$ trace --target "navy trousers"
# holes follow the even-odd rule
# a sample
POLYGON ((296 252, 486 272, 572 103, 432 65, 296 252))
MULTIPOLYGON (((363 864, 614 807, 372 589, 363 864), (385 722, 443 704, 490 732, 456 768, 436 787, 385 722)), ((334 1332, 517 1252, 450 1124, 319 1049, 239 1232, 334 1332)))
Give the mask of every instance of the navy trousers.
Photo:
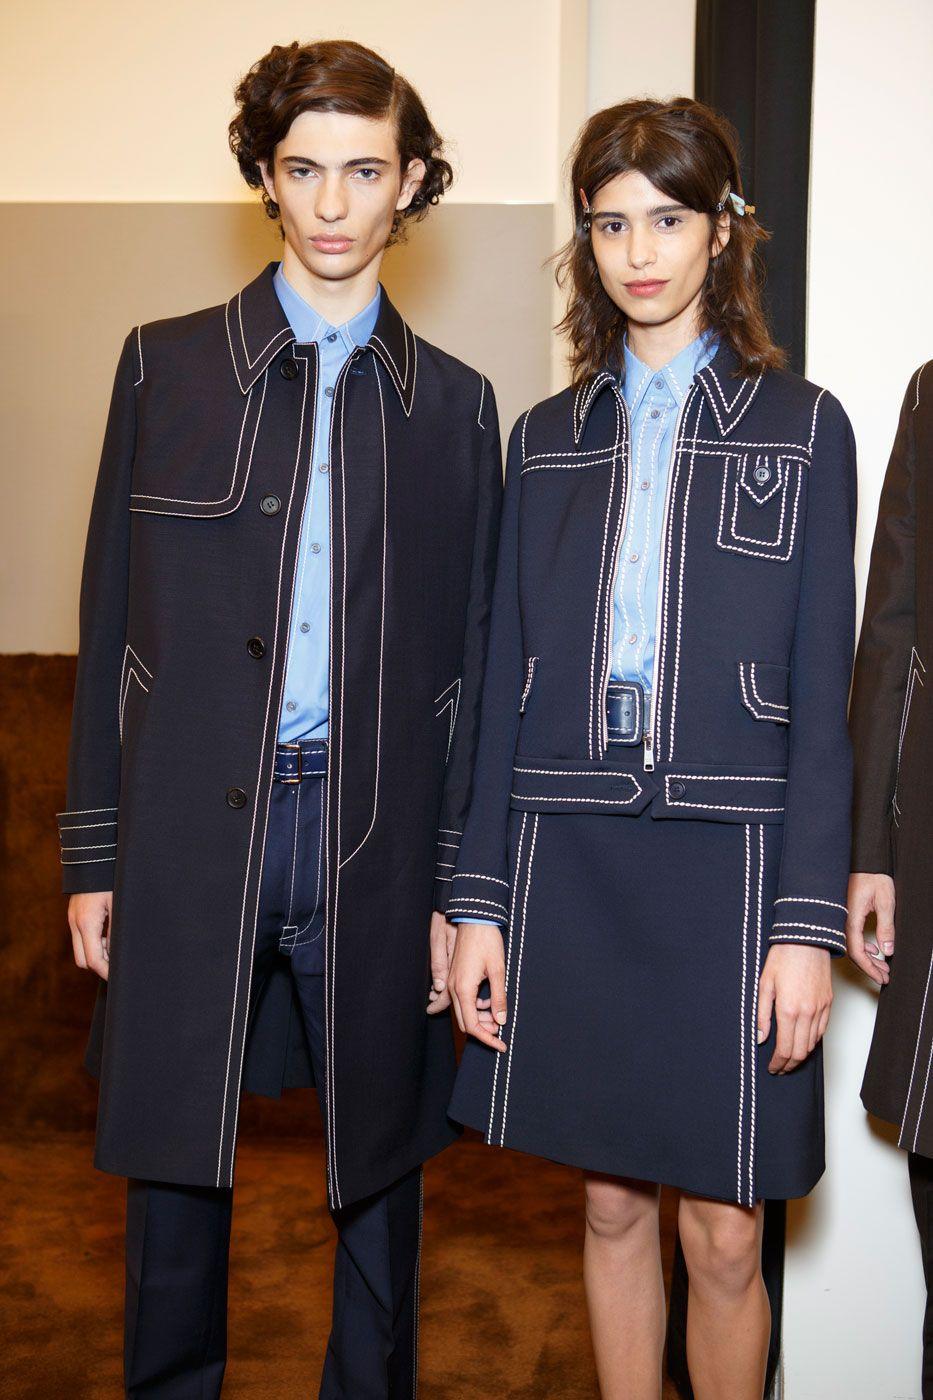
MULTIPOLYGON (((211 1400, 220 1395, 226 1361, 227 1281, 233 1190, 133 1180, 128 1182, 124 1372, 126 1395, 148 1400, 211 1400)), ((332 1213, 338 1234, 334 1280, 332 1322, 319 1394, 322 1400, 409 1400, 417 1391, 417 1314, 422 1206, 422 1173, 418 1168, 383 1191, 332 1213)), ((325 800, 326 742, 303 742, 300 747, 279 745, 265 848, 252 991, 254 1006, 276 958, 289 957, 301 1005, 317 1084, 325 1084, 324 977, 323 804, 325 800)))

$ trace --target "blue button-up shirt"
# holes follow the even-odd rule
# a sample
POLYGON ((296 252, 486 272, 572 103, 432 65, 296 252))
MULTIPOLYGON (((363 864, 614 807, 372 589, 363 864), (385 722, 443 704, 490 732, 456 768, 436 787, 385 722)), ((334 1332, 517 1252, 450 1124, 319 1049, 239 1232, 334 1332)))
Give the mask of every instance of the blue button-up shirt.
POLYGON ((629 410, 631 433, 631 490, 625 534, 620 546, 613 600, 611 679, 640 682, 650 694, 654 672, 656 610, 659 587, 661 532, 676 424, 680 409, 696 373, 711 363, 719 344, 713 331, 701 334, 659 370, 651 370, 624 344, 625 373, 621 389, 629 410))
POLYGON ((328 456, 334 385, 353 348, 366 343, 373 332, 379 309, 382 288, 359 314, 339 327, 332 326, 287 282, 280 263, 273 278, 276 292, 298 342, 317 342, 319 367, 314 439, 312 446, 311 477, 305 503, 299 547, 294 600, 289 635, 284 694, 278 736, 280 741, 293 742, 305 738, 324 738, 328 732, 330 524, 329 515, 328 456))

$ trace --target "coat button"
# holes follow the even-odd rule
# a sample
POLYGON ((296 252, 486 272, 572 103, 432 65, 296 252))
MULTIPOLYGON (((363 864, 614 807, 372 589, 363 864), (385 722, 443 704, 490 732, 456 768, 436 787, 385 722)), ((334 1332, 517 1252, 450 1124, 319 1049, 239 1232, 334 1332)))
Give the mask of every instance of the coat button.
POLYGON ((250 656, 256 659, 260 659, 265 655, 266 649, 263 639, 257 636, 249 638, 247 645, 247 649, 250 656))
POLYGON ((285 358, 280 365, 280 373, 282 377, 288 380, 293 380, 298 376, 299 370, 296 361, 292 358, 285 358))
POLYGON ((767 483, 770 479, 771 475, 771 471, 768 466, 760 465, 755 468, 753 473, 756 483, 762 485, 767 483))
POLYGON ((674 781, 669 784, 669 794, 671 798, 680 799, 685 795, 685 786, 682 782, 674 781))
POLYGON ((247 802, 247 797, 245 792, 241 788, 233 787, 227 790, 226 796, 226 800, 229 806, 236 809, 243 808, 247 802))
POLYGON ((269 516, 273 515, 279 512, 281 508, 281 501, 279 497, 273 494, 269 494, 262 497, 260 503, 260 507, 263 513, 269 516))

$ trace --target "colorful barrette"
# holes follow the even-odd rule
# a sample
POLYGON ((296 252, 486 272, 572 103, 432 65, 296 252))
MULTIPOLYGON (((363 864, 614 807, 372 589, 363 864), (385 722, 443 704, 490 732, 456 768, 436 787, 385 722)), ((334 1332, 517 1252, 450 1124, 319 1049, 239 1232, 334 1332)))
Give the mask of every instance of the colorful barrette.
POLYGON ((583 231, 588 231, 591 226, 591 208, 585 191, 581 186, 578 191, 583 209, 584 215, 582 222, 583 231))
POLYGON ((715 207, 715 212, 721 213, 725 207, 727 198, 732 204, 735 213, 742 217, 747 213, 754 213, 756 206, 747 202, 744 198, 731 190, 731 182, 727 181, 721 190, 718 202, 715 207))

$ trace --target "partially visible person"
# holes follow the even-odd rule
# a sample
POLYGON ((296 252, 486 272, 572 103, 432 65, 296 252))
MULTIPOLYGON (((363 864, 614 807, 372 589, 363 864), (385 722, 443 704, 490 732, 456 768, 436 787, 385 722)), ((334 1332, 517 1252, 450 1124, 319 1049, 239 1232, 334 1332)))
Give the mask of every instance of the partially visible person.
POLYGON ((866 1110, 898 1126, 898 1143, 905 1151, 927 1287, 923 1333, 922 1388, 923 1400, 933 1400, 933 1093, 929 1093, 933 1051, 933 795, 928 766, 933 755, 933 706, 928 668, 933 651, 933 368, 929 362, 916 370, 908 383, 880 498, 850 709, 850 728, 855 754, 852 872, 849 884, 847 937, 849 957, 880 987, 875 1026, 861 1093, 866 1110))

